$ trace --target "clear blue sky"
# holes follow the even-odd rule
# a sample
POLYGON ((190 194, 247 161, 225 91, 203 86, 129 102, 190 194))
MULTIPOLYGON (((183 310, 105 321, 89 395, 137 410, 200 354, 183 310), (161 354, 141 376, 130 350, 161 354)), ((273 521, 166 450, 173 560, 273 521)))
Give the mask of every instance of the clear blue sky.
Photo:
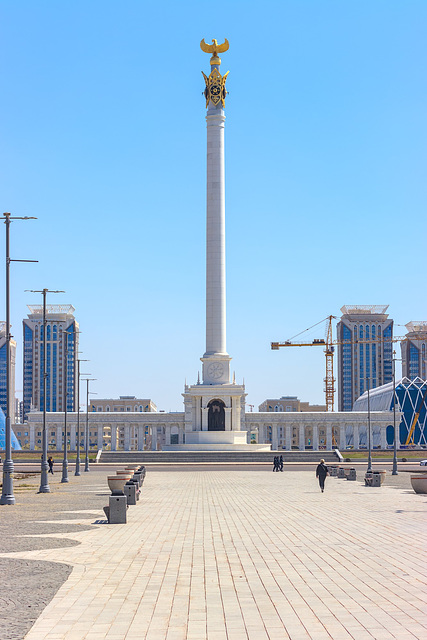
POLYGON ((38 216, 38 221, 15 223, 12 228, 11 257, 39 259, 39 265, 12 264, 12 324, 18 344, 17 390, 22 388, 22 322, 28 303, 41 303, 41 296, 25 293, 24 289, 65 289, 66 295, 49 296, 48 303, 73 303, 80 326, 82 357, 92 360, 85 369, 98 379, 92 386, 101 398, 132 394, 151 398, 164 410, 181 410, 184 381, 195 383, 205 345, 205 111, 201 70, 209 72, 209 56, 200 51, 199 41, 229 38, 230 50, 222 56, 222 71, 230 70, 226 108, 227 345, 238 382, 245 378, 249 403, 257 405, 268 396, 295 395, 310 402, 323 402, 324 357, 321 349, 270 350, 270 341, 288 338, 348 304, 387 304, 396 323, 427 319, 426 284, 426 109, 425 39, 427 12, 426 0, 346 0, 233 1, 226 3, 179 2, 2 0, 0 10, 2 99, 0 103, 1 151, 1 211, 38 216))

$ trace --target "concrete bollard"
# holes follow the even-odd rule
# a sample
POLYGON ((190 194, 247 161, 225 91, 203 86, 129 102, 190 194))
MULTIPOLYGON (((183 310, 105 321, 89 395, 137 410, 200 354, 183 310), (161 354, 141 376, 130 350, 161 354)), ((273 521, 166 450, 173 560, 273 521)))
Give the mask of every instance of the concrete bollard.
POLYGON ((356 469, 354 468, 350 468, 349 472, 347 476, 347 480, 352 481, 356 481, 357 477, 356 476, 356 469))
POLYGON ((138 486, 141 487, 143 482, 143 477, 141 472, 136 471, 134 474, 132 479, 134 479, 138 482, 138 486))
POLYGON ((341 467, 339 468, 338 469, 338 478, 343 479, 345 479, 346 478, 345 469, 341 467))
POLYGON ((337 477, 338 475, 338 470, 337 466, 328 466, 328 470, 331 477, 337 477))
POLYGON ((114 524, 125 524, 127 521, 126 513, 127 509, 127 499, 125 495, 120 496, 116 495, 112 495, 109 499, 109 523, 114 524))
POLYGON ((136 505, 138 488, 136 483, 129 481, 124 486, 124 494, 127 500, 127 504, 130 505, 136 505))

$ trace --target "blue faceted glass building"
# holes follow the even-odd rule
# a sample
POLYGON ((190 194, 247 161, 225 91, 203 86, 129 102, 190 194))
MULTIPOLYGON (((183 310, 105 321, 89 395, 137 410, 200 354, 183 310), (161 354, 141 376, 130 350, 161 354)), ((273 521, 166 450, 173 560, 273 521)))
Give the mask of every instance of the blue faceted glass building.
MULTIPOLYGON (((0 407, 0 450, 4 450, 6 445, 6 438, 5 419, 5 415, 2 409, 0 407)), ((12 429, 11 434, 11 443, 12 449, 17 450, 21 450, 21 447, 12 429)))
MULTIPOLYGON (((417 377, 412 380, 406 377, 396 382, 395 393, 396 410, 402 411, 402 417, 399 427, 399 437, 401 445, 412 444, 416 446, 427 447, 427 381, 417 377), (417 417, 413 432, 408 443, 408 437, 417 417)), ((369 391, 370 411, 393 411, 393 382, 369 391)), ((368 411, 368 393, 367 391, 354 403, 353 411, 368 411)), ((393 425, 387 428, 387 442, 390 446, 394 442, 393 425)))

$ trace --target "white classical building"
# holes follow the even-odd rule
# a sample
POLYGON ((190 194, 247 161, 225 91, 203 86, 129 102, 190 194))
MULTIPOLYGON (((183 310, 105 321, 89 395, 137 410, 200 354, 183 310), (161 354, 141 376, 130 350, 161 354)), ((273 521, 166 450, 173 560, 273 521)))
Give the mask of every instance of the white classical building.
MULTIPOLYGON (((184 388, 184 411, 175 413, 126 411, 120 412, 95 411, 88 414, 88 436, 90 449, 133 450, 238 451, 309 449, 328 449, 350 446, 358 447, 361 437, 367 430, 367 414, 354 412, 273 412, 245 413, 245 386, 230 378, 230 357, 226 348, 225 199, 224 142, 226 83, 227 74, 221 75, 219 53, 228 50, 228 40, 219 46, 214 39, 212 45, 208 45, 202 40, 201 49, 211 54, 209 77, 204 74, 207 115, 207 222, 206 245, 206 350, 202 357, 202 379, 184 388)), ((27 425, 16 427, 16 434, 23 447, 40 448, 42 439, 42 413, 34 411, 29 414, 27 425)), ((62 448, 64 417, 63 413, 47 413, 48 444, 50 449, 62 448)), ((371 424, 376 444, 386 447, 386 427, 392 423, 392 412, 376 412, 371 414, 371 424)), ((75 450, 77 439, 77 413, 67 413, 67 437, 71 450, 75 450)), ((85 419, 83 415, 80 421, 80 442, 84 441, 85 419)))
MULTIPOLYGON (((340 449, 366 447, 368 422, 367 411, 339 412, 257 412, 245 413, 241 411, 240 422, 243 448, 238 445, 234 450, 316 450, 331 450, 334 446, 340 449)), ((102 449, 115 451, 170 450, 209 450, 205 443, 194 443, 193 420, 188 421, 186 412, 167 413, 129 412, 124 413, 90 412, 87 417, 90 450, 102 449)), ((14 431, 22 447, 33 450, 42 448, 42 412, 30 412, 27 424, 15 425, 14 431)), ((370 421, 374 447, 386 449, 386 427, 393 425, 393 411, 370 411, 370 421)), ((50 450, 61 450, 63 445, 64 413, 47 413, 48 446, 50 450)), ((77 434, 77 412, 67 414, 67 439, 71 451, 76 450, 77 434)), ((215 450, 232 450, 227 436, 233 430, 227 429, 221 442, 217 442, 215 450)), ((86 414, 80 414, 80 445, 84 444, 86 421, 86 414)), ((230 406, 227 421, 228 426, 233 412, 230 406)), ((209 398, 205 397, 201 404, 209 404, 209 398)), ((207 416, 207 412, 201 412, 202 416, 207 416)), ((400 411, 396 419, 400 422, 400 411)))

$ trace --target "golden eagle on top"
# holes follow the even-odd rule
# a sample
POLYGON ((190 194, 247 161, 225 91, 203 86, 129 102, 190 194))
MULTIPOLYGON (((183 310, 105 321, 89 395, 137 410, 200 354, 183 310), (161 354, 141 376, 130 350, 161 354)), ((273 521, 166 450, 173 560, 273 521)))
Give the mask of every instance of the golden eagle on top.
POLYGON ((216 39, 212 39, 212 45, 206 44, 203 38, 200 43, 201 50, 205 52, 213 54, 214 57, 216 57, 218 53, 223 53, 229 49, 229 43, 227 39, 225 39, 224 43, 219 45, 218 44, 216 39))

